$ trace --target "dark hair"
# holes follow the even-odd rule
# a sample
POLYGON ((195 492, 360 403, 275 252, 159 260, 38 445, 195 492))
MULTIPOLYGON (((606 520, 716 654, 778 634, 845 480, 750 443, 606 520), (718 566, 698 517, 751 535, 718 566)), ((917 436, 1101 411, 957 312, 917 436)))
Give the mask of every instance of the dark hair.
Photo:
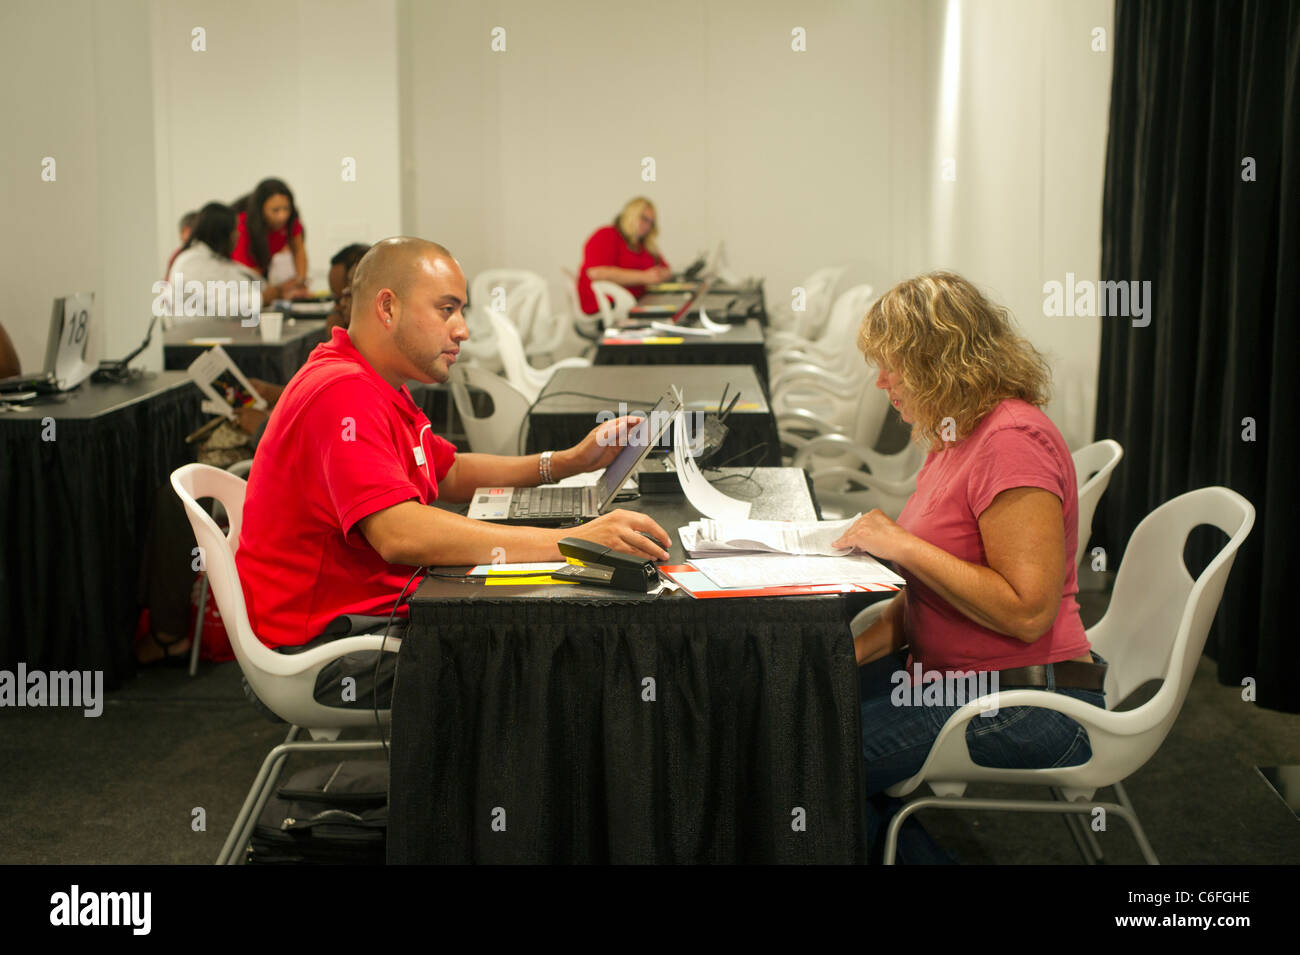
POLYGON ((292 235, 294 226, 298 219, 298 213, 291 190, 281 179, 269 178, 261 181, 252 193, 236 200, 233 204, 236 212, 245 212, 250 255, 262 273, 266 274, 270 259, 268 233, 262 214, 265 202, 274 196, 283 195, 289 200, 290 214, 285 226, 288 235, 292 235))
POLYGON ((353 243, 339 250, 330 260, 330 266, 342 265, 345 271, 355 265, 365 254, 369 250, 370 246, 358 243, 353 243))
POLYGON ((198 212, 190 236, 181 248, 181 252, 188 249, 196 242, 202 242, 223 258, 230 258, 234 248, 234 231, 236 227, 236 213, 231 207, 219 202, 209 202, 198 212))
POLYGON ((188 229, 192 230, 198 219, 199 215, 199 211, 189 211, 182 216, 179 221, 178 229, 182 231, 188 229))

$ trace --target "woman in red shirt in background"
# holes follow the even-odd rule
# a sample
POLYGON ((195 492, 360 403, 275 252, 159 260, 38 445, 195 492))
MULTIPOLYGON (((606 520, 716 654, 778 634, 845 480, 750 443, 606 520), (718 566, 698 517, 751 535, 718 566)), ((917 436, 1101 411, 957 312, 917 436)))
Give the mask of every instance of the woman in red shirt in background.
MULTIPOLYGON (((937 271, 898 284, 873 305, 861 324, 857 345, 879 372, 876 382, 930 450, 912 495, 895 523, 878 509, 859 518, 835 545, 855 547, 892 562, 908 584, 871 627, 854 638, 859 671, 870 843, 883 835, 883 823, 896 807, 882 791, 919 771, 946 720, 960 707, 951 700, 930 702, 912 689, 918 667, 924 684, 936 673, 985 673, 965 699, 1018 687, 1040 688, 1104 707, 1104 661, 1091 652, 1076 603, 1077 484, 1071 454, 1057 427, 1039 408, 1048 401, 1050 369, 1032 345, 1013 330, 1006 313, 961 276, 937 271)), ((1087 732, 1060 712, 1036 707, 1014 707, 981 714, 965 726, 972 761, 1004 769, 1080 765, 1092 756, 1087 732)), ((912 843, 928 850, 916 825, 912 843)))
POLYGON ((292 254, 295 274, 292 278, 274 285, 263 285, 262 300, 267 304, 277 299, 303 298, 310 294, 307 288, 307 261, 304 242, 304 233, 290 188, 281 180, 269 178, 259 183, 253 193, 232 203, 238 212, 236 245, 231 255, 232 259, 253 269, 266 279, 272 258, 287 246, 292 254))
POLYGON ((667 280, 672 273, 659 252, 657 241, 657 213, 648 199, 638 197, 629 201, 610 226, 600 228, 587 240, 577 282, 580 307, 586 315, 596 314, 598 305, 591 285, 591 281, 610 281, 626 287, 637 299, 644 295, 645 287, 667 280))

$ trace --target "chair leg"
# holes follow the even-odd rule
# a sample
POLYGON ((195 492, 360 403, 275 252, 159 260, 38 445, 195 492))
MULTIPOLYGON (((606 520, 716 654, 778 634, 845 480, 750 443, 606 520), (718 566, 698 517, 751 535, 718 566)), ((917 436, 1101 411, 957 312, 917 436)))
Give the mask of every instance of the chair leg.
POLYGON ((1119 802, 1127 812, 1126 820, 1133 829, 1135 837, 1144 856, 1149 865, 1158 865, 1159 863, 1152 849, 1122 782, 1116 782, 1113 787, 1119 802))
POLYGON ((1131 807, 1115 803, 1087 802, 1049 802, 1045 801, 978 799, 959 797, 939 797, 931 796, 913 800, 905 804, 895 815, 888 826, 884 851, 883 864, 894 865, 899 831, 906 818, 917 811, 927 808, 966 810, 987 810, 1090 815, 1097 806, 1123 819, 1128 823, 1148 864, 1155 865, 1159 863, 1131 807))
POLYGON ((189 676, 194 677, 197 672, 204 620, 206 603, 209 590, 209 581, 206 572, 201 579, 198 606, 189 664, 189 676))
MULTIPOLYGON (((1062 816, 1086 865, 1096 865, 1103 861, 1103 856, 1100 846, 1091 830, 1079 816, 1067 813, 1062 816)), ((1067 801, 1062 791, 1057 787, 1049 787, 1053 798, 1061 802, 1067 801)))
POLYGON ((380 740, 355 740, 323 742, 296 739, 302 728, 292 725, 284 742, 275 747, 265 759, 221 851, 216 864, 221 865, 239 864, 239 850, 248 843, 255 825, 272 793, 288 756, 296 752, 357 752, 379 750, 385 744, 380 740))

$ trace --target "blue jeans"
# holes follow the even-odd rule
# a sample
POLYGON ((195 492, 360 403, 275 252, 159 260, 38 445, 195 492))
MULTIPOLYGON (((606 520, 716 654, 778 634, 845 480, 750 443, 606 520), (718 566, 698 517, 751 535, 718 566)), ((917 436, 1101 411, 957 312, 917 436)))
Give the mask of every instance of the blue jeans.
MULTIPOLYGON (((920 771, 942 727, 959 706, 899 706, 891 698, 895 685, 892 674, 905 669, 908 652, 904 650, 862 667, 859 672, 863 745, 866 773, 868 847, 878 852, 888 821, 901 802, 884 795, 886 789, 920 771)), ((972 760, 979 765, 1001 768, 1049 768, 1082 764, 1091 757, 1090 743, 1084 727, 1063 714, 1035 707, 1014 707, 998 710, 995 715, 974 717, 966 726, 966 737, 972 760)), ((912 829, 912 847, 920 858, 907 858, 908 839, 900 836, 900 856, 906 861, 948 861, 935 856, 918 826, 912 829)), ((1052 665, 1047 666, 1048 691, 1068 695, 1104 708, 1104 692, 1076 689, 1057 689, 1052 665)), ((902 829, 905 833, 915 820, 912 816, 902 829)), ((1095 662, 1106 662, 1093 653, 1095 662)))

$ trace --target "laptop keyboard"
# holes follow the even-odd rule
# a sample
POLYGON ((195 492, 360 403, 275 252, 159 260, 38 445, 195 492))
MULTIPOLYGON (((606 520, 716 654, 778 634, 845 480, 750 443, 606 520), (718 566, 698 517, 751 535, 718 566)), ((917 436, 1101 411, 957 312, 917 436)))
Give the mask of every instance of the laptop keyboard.
POLYGON ((589 489, 583 487, 546 487, 519 489, 515 490, 511 508, 511 517, 531 519, 545 519, 581 516, 585 492, 589 489))

